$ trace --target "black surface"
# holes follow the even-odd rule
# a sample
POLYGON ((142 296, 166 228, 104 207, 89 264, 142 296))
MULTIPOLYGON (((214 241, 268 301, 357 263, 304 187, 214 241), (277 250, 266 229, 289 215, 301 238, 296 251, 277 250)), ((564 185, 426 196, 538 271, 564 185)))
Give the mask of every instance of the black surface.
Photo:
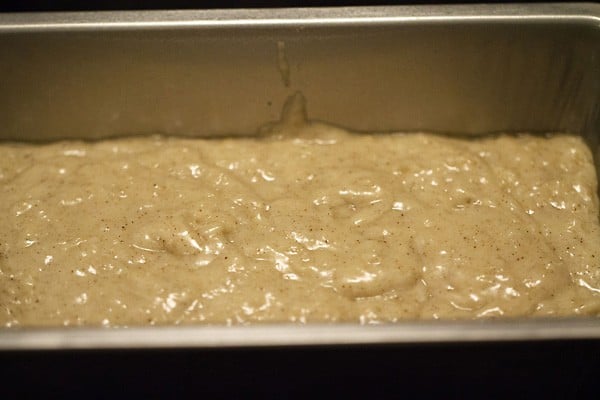
POLYGON ((121 393, 136 394, 141 396, 178 398, 184 395, 237 398, 253 395, 282 398, 294 397, 311 398, 317 395, 379 398, 383 397, 424 398, 463 398, 468 395, 484 398, 537 398, 542 397, 571 399, 594 398, 599 388, 597 380, 600 372, 600 341, 557 341, 553 342, 379 346, 364 346, 215 350, 182 349, 176 350, 127 351, 14 352, 0 353, 0 373, 4 398, 77 396, 83 398, 104 398, 121 393))

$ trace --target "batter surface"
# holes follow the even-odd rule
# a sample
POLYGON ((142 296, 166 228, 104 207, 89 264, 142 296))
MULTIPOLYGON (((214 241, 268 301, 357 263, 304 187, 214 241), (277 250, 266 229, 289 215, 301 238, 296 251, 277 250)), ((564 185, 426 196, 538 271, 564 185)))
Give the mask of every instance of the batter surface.
POLYGON ((368 323, 413 319, 600 314, 600 239, 595 173, 590 152, 579 138, 559 135, 547 138, 524 135, 465 140, 425 134, 353 134, 288 114, 281 124, 272 125, 266 137, 210 140, 152 137, 109 140, 93 143, 70 141, 42 145, 4 144, 0 147, 0 322, 2 326, 182 324, 199 322, 233 324, 263 321, 353 321, 368 323))

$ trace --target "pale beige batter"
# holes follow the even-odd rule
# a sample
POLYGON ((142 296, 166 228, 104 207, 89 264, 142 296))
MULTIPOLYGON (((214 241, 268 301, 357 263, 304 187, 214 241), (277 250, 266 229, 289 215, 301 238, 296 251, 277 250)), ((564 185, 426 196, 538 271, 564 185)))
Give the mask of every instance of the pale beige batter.
POLYGON ((154 137, 107 140, 95 143, 72 141, 43 145, 3 144, 0 148, 0 324, 6 327, 40 325, 115 325, 202 323, 236 324, 263 321, 355 321, 371 323, 409 319, 498 317, 503 316, 596 315, 600 314, 600 238, 595 173, 590 152, 579 138, 557 135, 547 139, 525 135, 466 140, 423 134, 354 134, 321 124, 305 124, 302 117, 286 115, 284 123, 269 127, 270 137, 208 140, 154 137))

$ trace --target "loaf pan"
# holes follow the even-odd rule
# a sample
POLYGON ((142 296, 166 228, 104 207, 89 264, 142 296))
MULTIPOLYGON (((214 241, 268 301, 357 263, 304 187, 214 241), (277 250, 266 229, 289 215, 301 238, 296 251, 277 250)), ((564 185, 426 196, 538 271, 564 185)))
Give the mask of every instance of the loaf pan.
MULTIPOLYGON (((600 4, 538 4, 532 5, 431 6, 234 10, 0 14, 0 140, 37 142, 68 138, 89 139, 151 133, 191 136, 247 135, 267 121, 277 119, 283 99, 299 90, 307 98, 310 117, 360 131, 424 131, 477 136, 497 132, 567 132, 584 136, 598 161, 600 126, 600 4)), ((600 338, 600 320, 596 318, 456 322, 436 321, 364 326, 355 324, 261 325, 250 327, 195 326, 116 329, 86 328, 0 330, 0 350, 196 348, 217 348, 282 346, 572 340, 600 338)))

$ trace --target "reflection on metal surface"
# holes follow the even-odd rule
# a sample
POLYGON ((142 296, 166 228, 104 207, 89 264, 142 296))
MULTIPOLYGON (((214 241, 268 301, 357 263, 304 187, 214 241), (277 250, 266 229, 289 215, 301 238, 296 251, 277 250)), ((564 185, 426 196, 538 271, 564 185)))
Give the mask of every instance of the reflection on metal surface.
POLYGON ((598 5, 587 3, 568 4, 456 5, 418 6, 395 6, 316 8, 214 10, 190 10, 90 12, 9 14, 0 15, 0 30, 7 31, 34 29, 50 30, 101 29, 126 29, 184 27, 216 27, 233 26, 237 28, 251 26, 314 25, 330 26, 338 24, 351 25, 371 24, 382 25, 389 23, 421 23, 443 21, 457 21, 462 22, 503 20, 507 18, 517 19, 562 21, 574 18, 585 19, 592 23, 599 20, 598 5))
POLYGON ((600 323, 596 320, 566 319, 554 320, 523 320, 463 322, 432 322, 408 323, 372 326, 362 326, 345 324, 331 325, 270 325, 239 327, 206 326, 202 327, 160 327, 117 329, 103 329, 77 328, 42 330, 12 330, 0 332, 0 350, 15 349, 35 350, 48 349, 164 348, 181 348, 190 347, 211 348, 325 345, 455 342, 510 341, 528 341, 566 339, 600 339, 600 323))

